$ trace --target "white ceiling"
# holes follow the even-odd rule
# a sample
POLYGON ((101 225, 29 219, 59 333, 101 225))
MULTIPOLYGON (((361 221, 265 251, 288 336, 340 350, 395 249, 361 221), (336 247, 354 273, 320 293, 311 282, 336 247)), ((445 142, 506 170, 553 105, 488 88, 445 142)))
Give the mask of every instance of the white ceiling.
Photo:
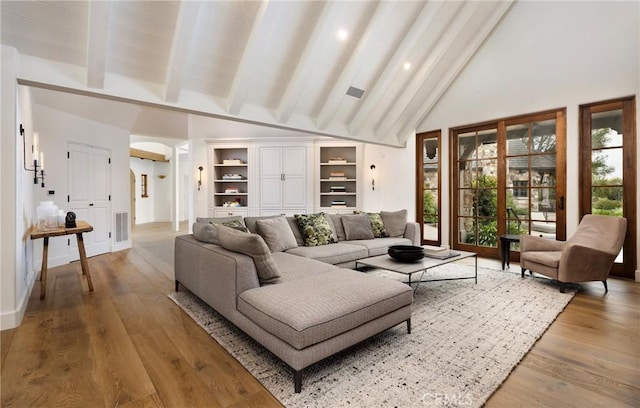
MULTIPOLYGON (((139 115, 124 124, 134 133, 151 123, 166 131, 173 125, 158 125, 174 119, 180 127, 187 112, 316 134, 322 134, 390 145, 403 145, 510 7, 511 1, 280 1, 3 1, 1 5, 1 43, 17 48, 20 55, 19 80, 22 84, 109 98, 111 101, 81 103, 82 114, 105 121, 119 120, 106 114, 114 100, 141 103, 139 115), (366 91, 360 100, 345 94, 350 85, 366 91), (349 35, 344 42, 336 38, 339 29, 346 29, 349 35), (153 106, 179 109, 167 115, 153 106), (406 61, 412 65, 409 70, 402 68, 406 61)), ((41 94, 33 99, 38 103, 63 105, 52 96, 41 94)))

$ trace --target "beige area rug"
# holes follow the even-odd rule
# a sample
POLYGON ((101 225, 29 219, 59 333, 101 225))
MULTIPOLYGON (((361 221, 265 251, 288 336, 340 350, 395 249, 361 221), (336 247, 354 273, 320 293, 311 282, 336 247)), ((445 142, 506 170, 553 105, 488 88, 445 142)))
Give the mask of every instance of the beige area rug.
MULTIPOLYGON (((480 407, 499 386, 574 296, 575 292, 560 293, 557 285, 546 280, 529 277, 522 279, 518 273, 478 268, 478 284, 471 280, 464 280, 422 283, 415 294, 412 316, 412 334, 407 334, 405 324, 401 324, 303 371, 302 393, 293 393, 293 373, 287 366, 186 290, 168 295, 231 354, 279 400, 287 407, 416 407, 424 406, 480 407)), ((473 275, 473 266, 450 264, 433 270, 428 279, 473 275)), ((366 272, 402 280, 402 275, 380 270, 366 272)))

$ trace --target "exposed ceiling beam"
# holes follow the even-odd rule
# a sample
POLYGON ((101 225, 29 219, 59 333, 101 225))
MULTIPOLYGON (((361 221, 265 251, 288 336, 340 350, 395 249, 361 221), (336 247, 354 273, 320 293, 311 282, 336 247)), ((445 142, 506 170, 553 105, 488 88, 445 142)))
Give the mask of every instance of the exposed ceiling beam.
POLYGON ((271 18, 267 17, 267 13, 273 13, 277 12, 277 3, 270 3, 269 0, 262 0, 249 36, 242 56, 227 98, 228 104, 228 112, 232 115, 238 115, 242 106, 246 99, 249 89, 253 82, 253 72, 257 68, 263 54, 268 47, 267 38, 269 29, 273 21, 277 21, 275 17, 271 18))
POLYGON ((200 11, 201 5, 201 1, 181 1, 175 29, 173 36, 171 49, 165 75, 164 89, 165 93, 164 97, 165 101, 173 103, 177 102, 179 98, 184 76, 184 69, 188 59, 189 50, 196 27, 197 17, 200 11))
POLYGON ((95 1, 89 3, 89 16, 88 27, 87 50, 87 87, 103 89, 104 87, 108 41, 108 30, 111 2, 106 1, 102 2, 95 1))
POLYGON ((323 54, 318 48, 323 44, 327 43, 328 41, 323 42, 324 39, 332 37, 329 31, 332 27, 331 23, 341 14, 343 4, 340 2, 324 2, 322 11, 316 22, 314 29, 307 43, 307 45, 299 61, 276 110, 276 118, 277 122, 282 123, 288 122, 291 116, 300 96, 304 90, 304 87, 323 54))
POLYGON ((390 109, 382 116, 382 120, 378 123, 376 132, 378 139, 388 136, 390 129, 394 126, 411 103, 415 94, 415 90, 421 88, 438 66, 443 58, 456 41, 476 12, 481 7, 482 2, 469 2, 464 4, 452 23, 437 42, 435 48, 431 50, 420 68, 390 105, 390 109))
POLYGON ((409 120, 404 121, 404 125, 401 131, 397 133, 398 137, 398 141, 402 144, 406 143, 409 136, 426 117, 433 107, 455 79, 502 18, 512 5, 514 0, 509 0, 498 3, 495 9, 485 21, 481 28, 477 30, 472 40, 452 66, 453 69, 447 71, 444 80, 440 80, 436 89, 422 90, 415 97, 422 97, 423 102, 419 104, 415 104, 415 111, 409 120), (428 92, 428 95, 423 95, 424 92, 428 92))
POLYGON ((338 79, 335 83, 318 116, 316 122, 319 129, 325 129, 333 118, 342 101, 346 94, 346 91, 351 84, 365 62, 368 54, 371 50, 371 40, 377 30, 383 30, 386 28, 385 21, 392 13, 397 4, 396 2, 378 2, 375 11, 359 41, 344 67, 338 79))
POLYGON ((444 2, 430 2, 425 3, 420 13, 392 57, 381 75, 376 79, 374 87, 368 91, 364 96, 363 102, 350 123, 349 128, 351 134, 358 134, 362 129, 377 106, 382 100, 382 96, 389 87, 394 78, 401 69, 402 63, 409 53, 415 48, 427 29, 431 26, 431 23, 441 8, 444 2))
POLYGON ((142 159, 146 159, 154 161, 163 162, 169 162, 169 160, 162 154, 147 151, 133 148, 130 148, 130 157, 133 157, 142 159))

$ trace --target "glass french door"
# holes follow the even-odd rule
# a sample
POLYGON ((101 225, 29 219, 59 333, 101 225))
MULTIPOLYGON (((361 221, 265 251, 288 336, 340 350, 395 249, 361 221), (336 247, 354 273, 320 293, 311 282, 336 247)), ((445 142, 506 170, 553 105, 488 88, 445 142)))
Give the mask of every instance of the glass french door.
POLYGON ((627 231, 624 246, 616 260, 611 275, 633 278, 636 264, 636 201, 635 114, 634 97, 623 99, 580 106, 581 121, 580 158, 581 177, 580 182, 580 216, 587 214, 601 214, 619 216, 627 218, 627 231))
POLYGON ((416 189, 417 193, 416 205, 417 211, 416 210, 417 218, 422 230, 422 243, 429 245, 441 245, 440 200, 440 190, 441 186, 440 179, 440 143, 441 131, 434 131, 425 133, 418 134, 416 138, 416 162, 418 166, 416 179, 417 183, 416 189))
MULTIPOLYGON (((454 248, 476 252, 483 256, 498 257, 500 241, 499 236, 505 234, 534 234, 556 239, 564 239, 566 231, 564 201, 566 165, 565 160, 565 110, 559 110, 500 120, 495 122, 452 130, 452 156, 453 170, 452 179, 455 192, 453 196, 453 226, 455 233, 454 248)), ((517 245, 513 245, 512 250, 518 249, 517 245)))

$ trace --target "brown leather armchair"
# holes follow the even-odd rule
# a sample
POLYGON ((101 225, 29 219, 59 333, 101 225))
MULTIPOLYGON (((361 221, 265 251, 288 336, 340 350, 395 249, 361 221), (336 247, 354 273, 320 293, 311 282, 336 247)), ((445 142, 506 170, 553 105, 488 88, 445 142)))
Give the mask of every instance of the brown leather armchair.
POLYGON ((627 225, 627 219, 620 217, 588 214, 583 217, 576 231, 568 241, 557 241, 529 235, 522 235, 520 242, 520 259, 522 278, 527 269, 559 281, 560 285, 560 292, 564 293, 566 283, 572 282, 603 281, 606 293, 608 289, 606 281, 615 259, 621 250, 625 237, 627 225))

